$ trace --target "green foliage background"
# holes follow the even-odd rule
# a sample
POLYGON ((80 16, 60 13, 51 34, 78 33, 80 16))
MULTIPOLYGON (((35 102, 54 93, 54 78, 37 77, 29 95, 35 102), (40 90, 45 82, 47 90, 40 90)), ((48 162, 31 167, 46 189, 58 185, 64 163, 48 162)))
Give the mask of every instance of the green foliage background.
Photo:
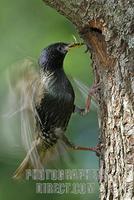
MULTIPOLYGON (((5 73, 12 65, 20 60, 31 57, 37 60, 41 50, 47 45, 59 41, 70 42, 74 41, 72 35, 79 37, 73 25, 69 21, 52 9, 46 6, 42 1, 30 0, 29 1, 25 0, 21 1, 13 0, 12 1, 6 0, 0 0, 0 52, 1 56, 0 63, 0 111, 1 115, 0 126, 0 200, 18 199, 23 200, 34 200, 36 199, 41 200, 46 198, 49 199, 85 199, 90 199, 94 200, 98 199, 98 185, 97 180, 94 180, 96 186, 94 193, 82 195, 54 195, 36 194, 35 189, 35 182, 30 182, 24 181, 17 183, 11 179, 13 173, 25 155, 25 153, 21 145, 20 132, 20 123, 18 119, 13 119, 15 124, 11 125, 8 129, 9 120, 3 117, 4 109, 6 108, 7 94, 8 93, 7 84, 5 73)), ((98 129, 96 111, 93 110, 85 117, 74 115, 70 121, 67 133, 70 139, 77 144, 88 146, 92 146, 96 145, 98 136, 98 129)), ((93 82, 92 71, 90 66, 91 62, 89 62, 89 55, 84 53, 85 47, 72 50, 67 56, 65 62, 65 71, 73 77, 78 78, 89 86, 93 82)), ((55 161, 54 167, 65 168, 83 168, 98 169, 98 160, 94 153, 88 152, 71 152, 71 155, 74 161, 68 161, 60 163, 59 160, 55 161)), ((84 106, 84 100, 77 95, 77 104, 84 106)))

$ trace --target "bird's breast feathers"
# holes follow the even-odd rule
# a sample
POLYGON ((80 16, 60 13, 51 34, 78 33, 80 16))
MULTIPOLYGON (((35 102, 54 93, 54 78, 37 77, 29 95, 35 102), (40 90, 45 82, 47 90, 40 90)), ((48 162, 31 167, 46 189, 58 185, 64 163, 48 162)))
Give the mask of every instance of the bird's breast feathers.
POLYGON ((47 93, 53 97, 54 98, 61 99, 59 100, 63 99, 65 101, 69 102, 73 102, 74 100, 74 92, 72 86, 67 77, 63 74, 59 75, 60 76, 57 76, 53 73, 49 73, 51 74, 43 74, 41 78, 41 81, 44 88, 45 93, 47 93))

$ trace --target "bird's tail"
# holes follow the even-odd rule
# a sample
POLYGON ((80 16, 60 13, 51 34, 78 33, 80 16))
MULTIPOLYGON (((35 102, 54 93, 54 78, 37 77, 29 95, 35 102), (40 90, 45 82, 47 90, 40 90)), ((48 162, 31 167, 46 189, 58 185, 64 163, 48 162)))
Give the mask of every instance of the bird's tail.
POLYGON ((68 152, 68 147, 64 141, 60 139, 59 138, 57 142, 54 146, 47 148, 46 148, 43 140, 41 139, 43 138, 38 137, 32 144, 31 148, 28 152, 26 156, 20 165, 15 172, 13 176, 13 179, 18 180, 25 177, 26 175, 26 170, 29 169, 43 169, 50 161, 55 159, 63 154, 63 153, 68 152))
POLYGON ((42 139, 40 138, 38 138, 32 143, 31 148, 28 152, 26 156, 20 165, 15 172, 13 176, 14 179, 20 179, 25 176, 25 173, 27 169, 31 169, 34 168, 39 169, 43 168, 43 164, 47 150, 46 148, 45 150, 45 146, 42 139))

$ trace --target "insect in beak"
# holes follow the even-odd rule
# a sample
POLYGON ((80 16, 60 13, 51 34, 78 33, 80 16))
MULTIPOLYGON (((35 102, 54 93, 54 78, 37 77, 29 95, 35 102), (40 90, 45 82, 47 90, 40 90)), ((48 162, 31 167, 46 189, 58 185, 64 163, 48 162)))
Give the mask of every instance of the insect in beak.
POLYGON ((79 47, 85 44, 83 43, 73 43, 69 44, 66 48, 67 52, 68 51, 73 48, 79 47))

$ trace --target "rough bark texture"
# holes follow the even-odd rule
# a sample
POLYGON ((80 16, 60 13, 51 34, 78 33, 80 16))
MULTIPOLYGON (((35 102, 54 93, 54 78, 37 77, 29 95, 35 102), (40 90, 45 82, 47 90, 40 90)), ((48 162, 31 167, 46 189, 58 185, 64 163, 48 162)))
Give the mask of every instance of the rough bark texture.
POLYGON ((102 149, 102 155, 100 158, 100 199, 103 200, 130 200, 134 199, 134 102, 133 98, 134 88, 134 81, 133 77, 134 73, 134 64, 133 60, 134 52, 134 5, 133 0, 77 0, 44 0, 45 3, 54 8, 69 19, 76 27, 80 33, 81 36, 89 47, 92 54, 94 75, 96 80, 101 82, 101 90, 97 97, 100 104, 100 121, 102 149))

